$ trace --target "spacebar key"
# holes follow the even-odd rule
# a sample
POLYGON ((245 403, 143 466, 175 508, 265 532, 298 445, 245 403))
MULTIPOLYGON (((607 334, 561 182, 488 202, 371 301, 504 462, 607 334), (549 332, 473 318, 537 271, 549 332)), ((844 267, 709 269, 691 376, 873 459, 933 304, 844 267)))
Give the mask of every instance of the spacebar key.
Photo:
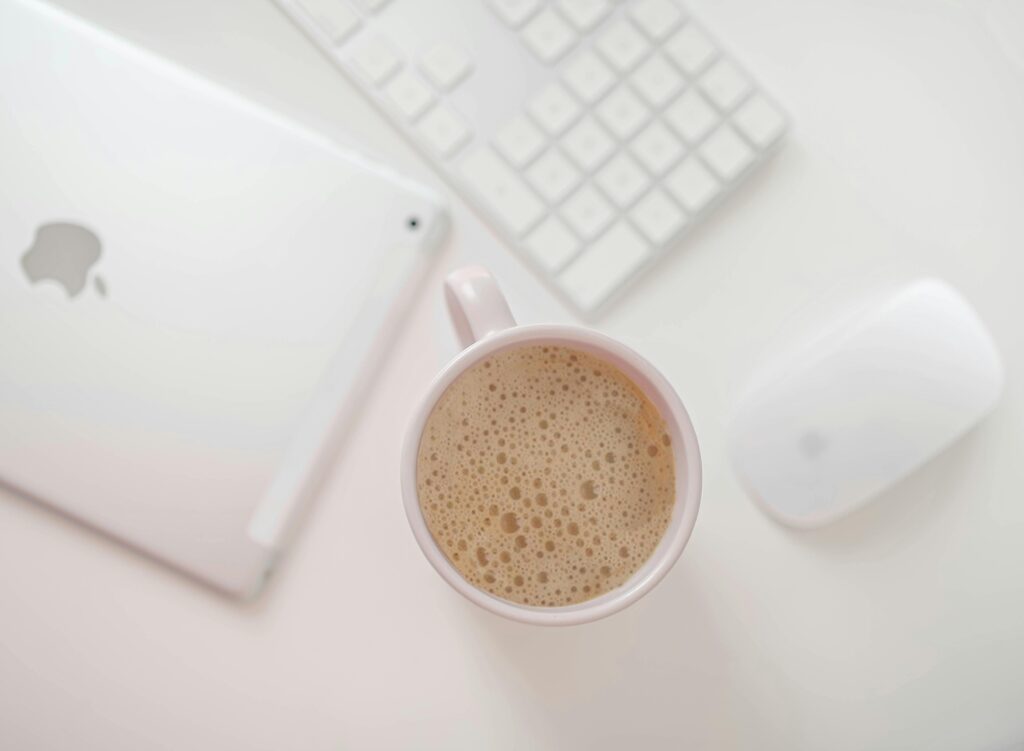
POLYGON ((470 155, 461 164, 462 173, 474 191, 479 195, 483 202, 514 235, 520 236, 533 226, 544 213, 544 206, 531 190, 507 164, 489 148, 483 147, 470 155))

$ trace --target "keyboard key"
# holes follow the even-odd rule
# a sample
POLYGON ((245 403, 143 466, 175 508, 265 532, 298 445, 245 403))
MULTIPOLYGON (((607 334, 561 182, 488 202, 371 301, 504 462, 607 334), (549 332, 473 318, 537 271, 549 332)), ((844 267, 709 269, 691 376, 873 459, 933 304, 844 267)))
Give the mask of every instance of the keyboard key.
POLYGON ((601 164, 613 152, 614 144, 611 138, 603 128, 590 117, 586 117, 568 132, 562 142, 564 147, 579 166, 588 171, 592 170, 601 164))
POLYGON ((356 30, 360 24, 360 19, 346 0, 299 0, 299 5, 334 45, 342 42, 356 30))
POLYGON ((693 76, 700 72, 717 54, 716 48, 711 41, 695 24, 691 22, 678 32, 665 44, 664 49, 669 55, 687 75, 693 76))
POLYGON ((647 259, 649 245, 633 228, 623 222, 619 222, 593 244, 564 270, 558 278, 559 285, 576 305, 586 311, 594 310, 625 282, 630 275, 647 259))
POLYGON ((597 113, 602 122, 621 140, 627 139, 649 120, 650 112, 649 108, 627 87, 621 86, 604 100, 597 108, 597 113))
POLYGON ((714 133, 705 141, 700 150, 703 157, 715 172, 725 180, 731 180, 737 176, 753 161, 755 154, 751 148, 735 131, 731 126, 725 124, 714 133))
POLYGON ((631 7, 632 17, 640 27, 653 39, 660 40, 664 38, 679 24, 683 17, 681 10, 672 0, 641 0, 631 7))
POLYGON ((544 206, 513 169, 488 147, 484 147, 470 154, 461 164, 461 170, 468 183, 476 192, 485 205, 514 236, 521 236, 535 224, 544 213, 544 206))
POLYGON ((656 175, 660 174, 670 167, 685 151, 685 147, 674 134, 658 120, 649 126, 632 141, 631 146, 633 152, 650 172, 656 175))
POLYGON ((607 15, 611 8, 608 0, 559 0, 558 7, 564 16, 578 29, 582 32, 591 30, 607 15))
POLYGON ((355 67, 367 80, 376 85, 383 83, 392 74, 401 67, 401 61, 397 54, 388 43, 378 38, 374 38, 365 43, 356 50, 351 59, 355 67))
POLYGON ((706 206, 711 199, 717 195, 720 189, 720 184, 716 177, 707 169, 699 159, 691 156, 683 161, 680 165, 667 176, 665 183, 666 187, 682 206, 692 213, 697 212, 706 206))
POLYGON ((553 148, 537 160, 527 171, 526 175, 529 182, 539 194, 551 203, 558 203, 580 184, 582 176, 576 168, 563 154, 559 149, 553 148))
POLYGON ((528 105, 528 110, 531 116, 552 136, 560 134, 577 118, 581 111, 580 106, 562 86, 551 82, 539 94, 532 99, 528 105))
POLYGON ((655 54, 638 68, 631 78, 631 83, 650 104, 655 107, 661 107, 671 100, 685 85, 683 79, 673 66, 666 61, 661 55, 655 54))
POLYGON ((649 49, 649 45, 647 41, 632 25, 625 21, 619 21, 602 34, 597 42, 598 49, 612 65, 621 72, 626 72, 630 70, 642 59, 649 49))
POLYGON ((730 61, 726 59, 721 59, 710 67, 700 79, 700 86, 720 109, 727 111, 736 105, 751 90, 751 84, 747 76, 730 61))
POLYGON ((680 96, 665 112, 665 117, 673 128, 687 141, 692 144, 697 142, 709 132, 719 119, 719 115, 700 93, 693 89, 689 89, 680 96))
POLYGON ((419 123, 418 129, 421 134, 434 149, 444 157, 450 157, 469 140, 470 132, 463 119, 447 106, 443 104, 439 104, 430 111, 419 123))
POLYGON ((614 214, 614 209, 599 193, 588 185, 585 185, 566 202, 562 209, 562 214, 574 230, 586 240, 594 238, 612 221, 614 214))
POLYGON ((777 109, 761 95, 755 94, 751 99, 741 106, 733 116, 733 120, 744 135, 761 148, 765 148, 778 138, 781 134, 785 127, 785 119, 781 112, 777 109))
POLYGON ((385 91, 391 101, 406 118, 412 120, 421 115, 434 100, 434 96, 429 87, 409 71, 405 70, 395 76, 387 86, 385 91))
POLYGON ((532 15, 541 5, 540 0, 490 0, 490 5, 501 20, 513 28, 517 28, 532 15))
POLYGON ((562 221, 552 216, 540 224, 525 240, 525 245, 530 255, 542 265, 548 272, 557 271, 581 248, 578 240, 562 221))
POLYGON ((621 208, 627 207, 648 189, 650 185, 650 180, 634 159, 623 153, 616 156, 597 174, 596 180, 601 189, 621 208))
POLYGON ((550 64, 558 60, 575 44, 576 36, 572 28, 553 11, 549 9, 544 9, 522 30, 523 40, 527 46, 542 62, 550 64))
POLYGON ((596 101, 608 91, 615 82, 615 75, 609 67, 591 51, 585 50, 575 56, 565 67, 563 73, 563 79, 572 91, 585 102, 592 103, 596 101))
POLYGON ((655 244, 663 244, 673 237, 686 223, 686 218, 682 211, 659 189, 655 189, 638 203, 630 212, 630 217, 647 237, 655 244))
POLYGON ((436 87, 442 90, 450 90, 468 76, 472 70, 472 64, 465 52, 455 46, 447 44, 439 44, 427 51, 420 59, 420 65, 423 71, 436 87))
POLYGON ((514 118, 497 132, 495 144, 504 156, 516 167, 522 167, 538 155, 545 145, 545 138, 541 131, 524 116, 520 115, 514 118))

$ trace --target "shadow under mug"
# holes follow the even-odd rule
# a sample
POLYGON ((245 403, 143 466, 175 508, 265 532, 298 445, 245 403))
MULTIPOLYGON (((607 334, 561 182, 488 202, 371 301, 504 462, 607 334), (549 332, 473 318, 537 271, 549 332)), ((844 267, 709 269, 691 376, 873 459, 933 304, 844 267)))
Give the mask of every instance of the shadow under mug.
POLYGON ((573 625, 594 621, 624 609, 652 589, 667 574, 687 543, 696 520, 701 492, 701 463, 696 435, 689 417, 675 391, 661 373, 637 353, 612 338, 581 327, 558 325, 517 326, 494 278, 482 267, 467 267, 451 273, 445 281, 445 293, 450 315, 463 350, 445 367, 435 379, 408 427, 402 451, 401 481, 405 510, 416 540, 433 568, 459 593, 486 610, 519 622, 541 625, 573 625), (449 386, 470 367, 499 351, 529 345, 551 345, 571 347, 589 353, 617 367, 641 389, 663 418, 672 444, 675 464, 675 503, 669 525, 656 549, 630 579, 618 587, 592 599, 571 605, 550 607, 519 604, 497 597, 470 584, 447 558, 433 538, 422 513, 417 492, 417 459, 422 432, 434 406, 449 386))

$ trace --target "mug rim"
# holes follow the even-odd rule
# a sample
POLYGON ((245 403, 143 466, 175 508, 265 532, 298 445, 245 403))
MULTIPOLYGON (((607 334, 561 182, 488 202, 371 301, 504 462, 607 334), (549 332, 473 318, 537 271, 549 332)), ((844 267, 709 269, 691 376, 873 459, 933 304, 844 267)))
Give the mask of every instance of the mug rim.
MULTIPOLYGON (((417 543, 432 566, 450 586, 472 602, 491 612, 519 622, 540 625, 574 625, 598 620, 618 612, 641 598, 663 579, 682 553, 692 533, 700 503, 702 478, 699 448, 692 422, 676 391, 658 369, 631 348, 615 339, 583 327, 553 324, 514 325, 480 339, 464 349, 449 362, 433 380, 406 431, 401 452, 401 484, 405 512, 417 543), (673 445, 677 468, 675 503, 672 520, 659 544, 641 567, 624 584, 597 597, 567 606, 532 606, 509 601, 482 590, 466 580, 441 549, 429 529, 419 503, 416 476, 418 454, 424 428, 433 408, 449 386, 470 367, 488 355, 511 346, 548 343, 567 345, 582 344, 604 352, 640 373, 665 405, 657 406, 659 413, 680 440, 673 445)), ((636 383, 649 398, 653 397, 646 384, 636 383)), ((635 382, 636 378, 627 371, 626 376, 635 382)))

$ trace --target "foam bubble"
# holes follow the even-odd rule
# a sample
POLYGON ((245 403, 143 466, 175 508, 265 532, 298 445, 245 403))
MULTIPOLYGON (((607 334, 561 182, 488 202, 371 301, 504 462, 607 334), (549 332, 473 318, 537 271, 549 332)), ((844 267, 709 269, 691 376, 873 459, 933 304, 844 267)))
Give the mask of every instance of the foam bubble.
POLYGON ((495 595, 518 603, 557 606, 588 600, 621 585, 648 559, 666 531, 674 504, 675 468, 664 421, 641 391, 617 368, 587 353, 564 347, 537 345, 502 351, 466 371, 441 397, 427 421, 418 454, 417 489, 427 526, 450 561, 470 583, 495 595))

